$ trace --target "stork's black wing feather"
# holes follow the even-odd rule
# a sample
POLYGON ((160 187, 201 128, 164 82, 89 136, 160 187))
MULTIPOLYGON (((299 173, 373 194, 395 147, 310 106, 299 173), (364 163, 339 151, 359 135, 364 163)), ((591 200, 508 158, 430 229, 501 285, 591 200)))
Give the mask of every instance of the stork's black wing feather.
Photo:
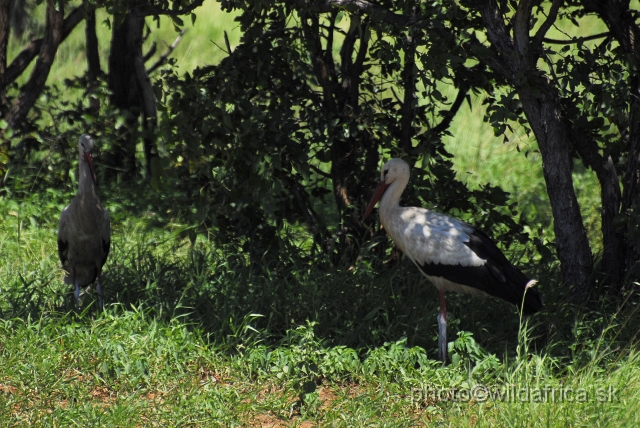
MULTIPOLYGON (((481 231, 474 229, 469 235, 469 240, 464 244, 480 258, 486 261, 483 265, 475 266, 452 265, 431 263, 417 264, 421 271, 427 275, 444 278, 454 283, 474 288, 488 294, 505 300, 519 307, 522 305, 524 291, 529 280, 523 273, 510 263, 504 255, 491 239, 481 231)), ((531 314, 543 308, 538 290, 530 287, 527 291, 524 303, 524 314, 531 314)))
POLYGON ((57 240, 58 248, 58 253, 62 266, 64 266, 65 265, 67 260, 66 256, 66 252, 68 247, 68 242, 66 242, 60 239, 57 240))
POLYGON ((102 258, 101 262, 101 266, 104 266, 108 257, 110 250, 110 239, 108 240, 102 240, 103 257, 102 258))
MULTIPOLYGON (((489 294, 499 297, 520 307, 522 303, 526 285, 529 283, 530 279, 511 263, 508 260, 492 240, 482 231, 475 229, 469 236, 469 241, 465 243, 471 250, 481 258, 486 260, 485 266, 492 274, 496 279, 489 294)), ((526 292, 523 309, 525 314, 531 314, 540 310, 543 305, 537 288, 529 288, 526 292)))

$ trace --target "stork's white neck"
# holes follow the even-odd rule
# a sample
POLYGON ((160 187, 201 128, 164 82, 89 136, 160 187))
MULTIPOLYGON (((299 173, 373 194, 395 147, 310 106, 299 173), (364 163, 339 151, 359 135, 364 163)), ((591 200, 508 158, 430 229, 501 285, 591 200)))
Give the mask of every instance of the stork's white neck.
POLYGON ((381 222, 386 227, 393 211, 399 207, 400 198, 408 183, 409 179, 408 175, 406 176, 401 176, 395 179, 388 187, 380 200, 379 211, 381 222))
POLYGON ((82 151, 80 151, 79 168, 79 175, 78 194, 85 196, 96 196, 94 183, 93 180, 91 170, 87 162, 83 156, 82 151))

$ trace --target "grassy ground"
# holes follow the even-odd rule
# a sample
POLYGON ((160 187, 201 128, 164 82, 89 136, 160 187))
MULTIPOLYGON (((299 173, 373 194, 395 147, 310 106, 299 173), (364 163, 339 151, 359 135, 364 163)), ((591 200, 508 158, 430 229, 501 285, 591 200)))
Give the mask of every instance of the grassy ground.
POLYGON ((350 348, 324 348, 305 326, 295 330, 293 343, 272 350, 264 347, 244 348, 239 354, 229 356, 204 341, 199 333, 177 319, 162 324, 147 316, 144 311, 113 306, 96 318, 59 316, 52 319, 3 321, 0 325, 2 363, 0 367, 0 415, 6 426, 100 425, 105 426, 403 426, 438 424, 444 426, 638 426, 639 374, 637 353, 626 354, 613 364, 602 367, 595 362, 563 376, 556 374, 556 362, 547 357, 533 355, 499 367, 489 374, 462 367, 441 367, 439 363, 427 359, 423 350, 396 343, 370 350, 361 358, 350 348), (300 399, 301 389, 297 384, 308 380, 315 390, 300 399), (313 376, 300 375, 303 368, 312 370, 313 376))
POLYGON ((106 426, 405 426, 437 424, 447 426, 638 426, 640 399, 640 363, 634 344, 638 319, 633 301, 622 306, 615 316, 608 315, 617 304, 605 301, 599 309, 586 310, 568 304, 551 279, 554 273, 530 272, 540 278, 548 309, 530 320, 528 327, 519 332, 520 319, 514 308, 496 299, 449 296, 451 365, 445 367, 435 361, 437 294, 407 262, 389 271, 375 272, 364 264, 341 270, 319 263, 311 267, 282 264, 260 272, 228 249, 202 239, 191 245, 169 229, 153 229, 154 213, 145 209, 145 201, 105 188, 103 198, 108 200, 114 227, 112 252, 105 271, 106 310, 97 312, 89 289, 80 314, 73 313, 70 291, 62 282, 56 251, 56 222, 60 209, 72 194, 71 190, 32 194, 27 200, 0 199, 0 250, 4 261, 0 270, 0 418, 5 426, 101 425, 106 426), (128 204, 135 204, 139 211, 133 214, 128 204))

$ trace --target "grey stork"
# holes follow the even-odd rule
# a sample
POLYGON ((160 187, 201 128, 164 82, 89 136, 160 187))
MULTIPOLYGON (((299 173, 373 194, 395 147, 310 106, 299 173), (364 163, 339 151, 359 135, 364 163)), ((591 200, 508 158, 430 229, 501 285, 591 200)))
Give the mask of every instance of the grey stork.
POLYGON ((94 147, 94 140, 90 135, 84 134, 79 139, 78 145, 79 157, 79 182, 77 194, 66 208, 61 213, 58 230, 58 253, 65 273, 64 282, 75 287, 74 292, 76 307, 80 307, 80 289, 91 284, 95 281, 99 308, 103 307, 103 294, 101 282, 101 270, 107 259, 110 247, 110 220, 109 215, 102 205, 96 193, 96 187, 97 179, 93 164, 92 151, 94 147))
POLYGON ((481 231, 462 221, 427 209, 416 207, 403 207, 399 205, 400 198, 409 181, 410 166, 402 159, 392 159, 381 168, 381 180, 366 209, 362 221, 369 215, 378 201, 380 222, 397 247, 417 266, 425 277, 437 287, 440 297, 440 311, 438 315, 439 338, 438 343, 440 360, 446 362, 446 344, 447 315, 444 290, 475 295, 491 295, 515 304, 527 316, 542 309, 542 301, 537 289, 532 288, 536 282, 527 278, 520 270, 511 264, 490 238, 481 231))

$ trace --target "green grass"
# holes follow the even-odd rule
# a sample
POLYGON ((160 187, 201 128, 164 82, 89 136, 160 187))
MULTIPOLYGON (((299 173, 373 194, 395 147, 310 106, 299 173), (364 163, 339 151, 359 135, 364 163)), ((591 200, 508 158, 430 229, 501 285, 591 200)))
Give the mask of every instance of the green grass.
POLYGON ((156 229, 154 215, 134 188, 125 196, 120 188, 102 191, 113 218, 113 248, 105 270, 106 310, 98 314, 89 289, 82 314, 72 312, 71 289, 63 284, 56 253, 56 226, 59 210, 72 195, 72 189, 0 200, 0 251, 4 257, 0 275, 0 418, 6 426, 100 425, 109 426, 370 426, 442 425, 447 426, 637 426, 640 401, 640 363, 634 340, 638 318, 634 299, 621 306, 607 301, 591 311, 568 304, 553 279, 555 273, 533 272, 541 281, 548 308, 519 333, 519 316, 513 307, 496 299, 449 295, 451 355, 454 364, 445 367, 435 361, 437 294, 408 262, 392 269, 374 270, 366 264, 335 269, 321 261, 309 267, 286 262, 259 271, 230 249, 200 238, 194 245, 170 228, 156 229), (483 399, 486 390, 494 397, 483 399))
POLYGON ((449 426, 638 426, 640 371, 637 352, 620 352, 614 362, 604 365, 596 358, 584 367, 558 367, 558 361, 535 353, 484 372, 472 364, 445 367, 429 359, 422 348, 407 348, 403 341, 371 349, 359 355, 351 348, 323 346, 309 325, 294 328, 280 347, 243 346, 232 356, 203 339, 203 332, 178 318, 160 322, 141 309, 110 305, 103 314, 88 316, 46 314, 37 319, 13 319, 0 322, 0 395, 0 418, 10 426, 38 425, 179 426, 185 425, 300 426, 322 425, 351 426, 406 426, 439 423, 449 426), (300 380, 311 379, 316 390, 300 398, 300 380), (311 377, 302 372, 304 368, 310 368, 311 377))
POLYGON ((249 348, 234 356, 226 355, 204 341, 198 331, 176 319, 163 324, 146 316, 143 310, 125 309, 116 305, 94 319, 69 316, 45 317, 38 320, 8 320, 0 323, 0 336, 2 340, 0 372, 0 415, 5 424, 18 426, 33 425, 181 426, 185 425, 206 426, 311 426, 316 424, 342 426, 407 426, 439 423, 450 426, 636 426, 640 373, 637 354, 631 353, 611 367, 597 370, 588 367, 567 377, 553 375, 554 363, 550 358, 534 356, 509 367, 501 365, 494 376, 481 378, 472 370, 451 366, 443 368, 435 361, 427 360, 423 350, 396 343, 368 351, 361 359, 349 348, 324 348, 315 341, 301 341, 300 336, 308 335, 307 327, 295 330, 298 340, 274 350, 261 347, 249 348), (300 402, 295 366, 318 364, 312 379, 317 388, 300 402), (477 398, 468 400, 466 391, 476 391, 477 398), (493 395, 492 399, 483 400, 485 391, 493 395))

